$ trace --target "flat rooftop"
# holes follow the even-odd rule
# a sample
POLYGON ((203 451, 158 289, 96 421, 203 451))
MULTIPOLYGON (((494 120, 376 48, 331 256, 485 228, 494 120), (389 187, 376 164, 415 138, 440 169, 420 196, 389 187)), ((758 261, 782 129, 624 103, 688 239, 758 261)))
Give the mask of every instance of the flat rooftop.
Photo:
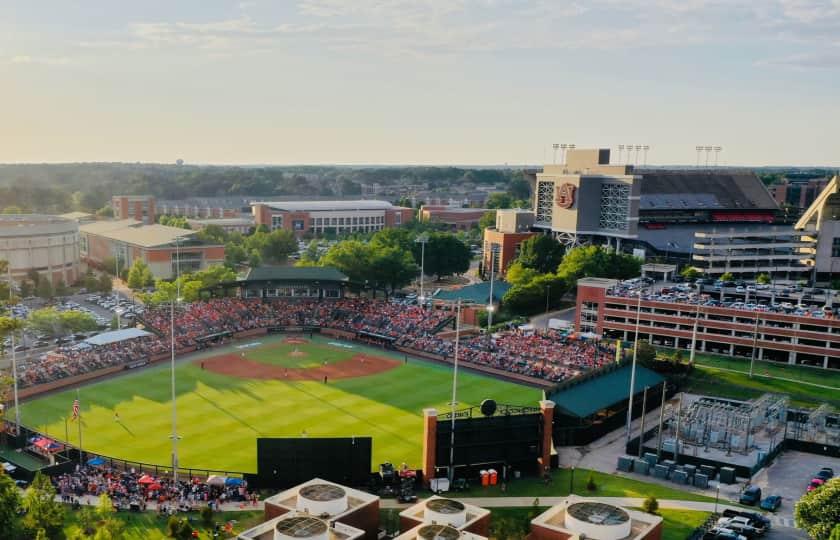
POLYGON ((263 204, 275 210, 294 212, 321 211, 359 211, 384 210, 400 208, 395 206, 388 201, 374 200, 337 200, 333 201, 308 201, 264 202, 256 201, 251 203, 252 205, 263 204))

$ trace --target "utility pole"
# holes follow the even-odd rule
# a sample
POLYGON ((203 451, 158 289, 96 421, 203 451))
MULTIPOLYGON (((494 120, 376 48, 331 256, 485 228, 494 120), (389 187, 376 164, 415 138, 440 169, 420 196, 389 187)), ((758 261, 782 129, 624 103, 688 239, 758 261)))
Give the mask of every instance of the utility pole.
POLYGON ((638 293, 637 311, 636 316, 635 335, 632 362, 627 419, 626 432, 626 445, 629 444, 631 432, 633 404, 637 358, 639 337, 640 317, 641 301, 643 293, 647 290, 641 288, 638 293))

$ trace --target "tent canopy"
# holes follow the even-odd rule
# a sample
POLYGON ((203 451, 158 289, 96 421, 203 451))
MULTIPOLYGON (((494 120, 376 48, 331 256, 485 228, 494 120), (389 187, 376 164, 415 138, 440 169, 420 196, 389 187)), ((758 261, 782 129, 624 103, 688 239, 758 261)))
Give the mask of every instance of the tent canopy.
POLYGON ((128 328, 126 329, 118 330, 102 333, 84 340, 84 343, 96 346, 105 345, 151 335, 149 332, 136 328, 128 328))

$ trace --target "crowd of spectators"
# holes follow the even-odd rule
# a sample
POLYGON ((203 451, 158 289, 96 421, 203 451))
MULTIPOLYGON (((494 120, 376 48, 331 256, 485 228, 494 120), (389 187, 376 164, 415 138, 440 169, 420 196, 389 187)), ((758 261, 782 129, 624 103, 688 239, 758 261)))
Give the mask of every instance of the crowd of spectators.
MULTIPOLYGON (((555 382, 559 382, 600 367, 607 363, 615 360, 616 353, 614 344, 572 339, 555 330, 530 330, 510 329, 493 333, 489 339, 484 335, 470 337, 460 341, 459 360, 555 382)), ((454 356, 454 342, 434 336, 424 336, 406 341, 406 346, 446 357, 454 356)))
POLYGON ((86 495, 95 496, 106 494, 110 497, 115 507, 121 509, 146 510, 149 503, 154 503, 159 511, 171 513, 178 511, 191 511, 207 505, 218 510, 223 503, 232 502, 256 505, 257 495, 248 491, 247 485, 244 481, 235 485, 212 485, 206 481, 198 478, 183 480, 174 483, 171 476, 154 476, 134 470, 124 471, 105 466, 78 466, 73 472, 51 477, 56 489, 63 502, 71 503, 86 495))
POLYGON ((163 341, 156 336, 151 335, 122 341, 105 345, 89 345, 84 343, 62 346, 47 354, 18 361, 18 384, 22 388, 82 374, 110 367, 146 360, 150 357, 168 351, 168 341, 163 341))
MULTIPOLYGON (((435 335, 452 318, 452 312, 362 298, 349 298, 324 300, 279 298, 266 300, 256 299, 220 298, 177 306, 174 312, 175 346, 180 351, 211 346, 235 333, 254 329, 291 326, 329 328, 349 332, 362 339, 373 340, 448 357, 454 355, 454 341, 435 335)), ((550 381, 562 381, 598 367, 615 357, 610 346, 571 340, 554 330, 540 331, 511 329, 495 333, 489 341, 483 336, 462 339, 462 360, 550 381)), ((19 380, 22 388, 122 364, 129 365, 169 351, 171 312, 167 307, 147 309, 141 322, 157 335, 133 339, 102 346, 82 346, 78 344, 60 348, 49 354, 23 361, 19 367, 19 380)))

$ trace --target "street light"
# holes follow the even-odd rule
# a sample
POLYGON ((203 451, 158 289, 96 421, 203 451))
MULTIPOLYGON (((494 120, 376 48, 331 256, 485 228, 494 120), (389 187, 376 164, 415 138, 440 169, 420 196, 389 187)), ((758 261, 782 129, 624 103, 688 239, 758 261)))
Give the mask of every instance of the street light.
POLYGON ((420 294, 418 299, 422 308, 425 309, 424 281, 424 262, 425 246, 428 242, 429 238, 428 234, 424 233, 415 238, 415 242, 421 244, 421 265, 420 288, 420 294))

